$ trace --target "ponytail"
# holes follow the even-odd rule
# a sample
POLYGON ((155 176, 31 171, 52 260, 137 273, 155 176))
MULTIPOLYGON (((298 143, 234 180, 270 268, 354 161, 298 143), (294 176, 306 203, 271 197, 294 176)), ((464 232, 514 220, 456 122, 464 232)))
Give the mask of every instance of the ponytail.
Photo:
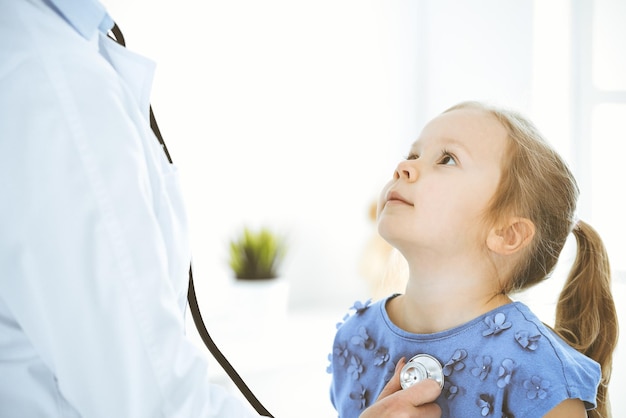
POLYGON ((596 398, 597 408, 589 413, 588 418, 611 418, 608 394, 608 386, 611 374, 613 352, 617 344, 618 328, 616 311, 611 292, 610 266, 605 248, 597 232, 585 222, 579 221, 570 229, 574 218, 580 190, 573 175, 566 163, 544 138, 532 122, 517 112, 475 102, 463 102, 449 109, 481 109, 494 116, 507 131, 509 140, 503 160, 500 183, 484 218, 494 225, 504 217, 513 215, 525 217, 533 222, 536 228, 535 236, 503 282, 502 292, 506 293, 524 290, 548 278, 554 269, 570 232, 574 233, 577 243, 577 254, 574 264, 558 301, 554 329, 571 346, 601 365, 602 375, 596 398))
POLYGON ((618 339, 618 324, 615 306, 611 291, 611 280, 610 267, 605 247, 597 232, 589 224, 579 220, 573 230, 577 243, 577 255, 567 280, 558 300, 556 311, 555 331, 573 347, 600 364, 602 372, 602 376, 597 395, 597 408, 589 413, 589 418, 611 418, 608 395, 608 385, 611 377, 612 357, 618 339))

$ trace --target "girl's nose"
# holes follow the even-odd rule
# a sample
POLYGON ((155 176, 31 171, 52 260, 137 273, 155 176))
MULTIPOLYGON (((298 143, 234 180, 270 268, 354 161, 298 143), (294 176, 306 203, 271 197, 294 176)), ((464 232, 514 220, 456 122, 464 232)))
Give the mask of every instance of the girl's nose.
POLYGON ((414 160, 402 160, 398 165, 394 173, 394 179, 403 179, 410 182, 417 180, 418 176, 418 171, 414 160))

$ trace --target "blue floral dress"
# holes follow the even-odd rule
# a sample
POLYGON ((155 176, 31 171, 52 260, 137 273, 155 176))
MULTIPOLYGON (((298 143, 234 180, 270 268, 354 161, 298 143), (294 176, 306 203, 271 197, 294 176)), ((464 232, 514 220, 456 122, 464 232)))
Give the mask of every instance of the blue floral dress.
POLYGON ((580 398, 589 410, 595 407, 596 390, 601 376, 600 368, 597 363, 573 349, 546 326, 523 303, 515 302, 502 306, 458 327, 433 334, 413 334, 402 330, 392 323, 385 308, 387 299, 374 304, 357 302, 353 307, 354 312, 338 325, 328 370, 332 374, 331 399, 340 418, 358 417, 362 410, 375 401, 385 384, 393 375, 395 364, 404 356, 407 361, 417 354, 427 354, 436 358, 443 367, 444 387, 437 401, 441 408, 443 417, 465 418, 478 417, 536 418, 542 416, 568 398, 580 398))

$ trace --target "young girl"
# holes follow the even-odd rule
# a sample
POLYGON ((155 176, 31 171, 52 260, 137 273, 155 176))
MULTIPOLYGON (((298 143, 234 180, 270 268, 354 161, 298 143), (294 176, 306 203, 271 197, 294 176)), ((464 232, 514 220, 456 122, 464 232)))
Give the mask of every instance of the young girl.
MULTIPOLYGON (((355 313, 338 327, 331 357, 331 399, 341 418, 356 417, 375 400, 389 378, 400 379, 394 365, 400 363, 398 370, 415 355, 427 354, 428 368, 439 362, 442 370, 428 373, 443 386, 438 401, 443 417, 567 417, 610 417, 607 389, 610 376, 612 355, 617 339, 617 318, 610 288, 610 274, 606 251, 596 231, 575 216, 578 187, 566 164, 544 140, 532 123, 516 113, 469 101, 453 107, 427 124, 406 159, 399 163, 390 182, 381 193, 378 212, 378 228, 381 236, 401 252, 409 265, 409 278, 404 295, 395 295, 374 304, 355 304, 355 313), (554 330, 542 323, 524 304, 512 301, 509 295, 539 283, 550 275, 570 232, 577 240, 577 257, 558 302, 554 330)), ((404 373, 403 379, 415 374, 415 366, 404 373)))

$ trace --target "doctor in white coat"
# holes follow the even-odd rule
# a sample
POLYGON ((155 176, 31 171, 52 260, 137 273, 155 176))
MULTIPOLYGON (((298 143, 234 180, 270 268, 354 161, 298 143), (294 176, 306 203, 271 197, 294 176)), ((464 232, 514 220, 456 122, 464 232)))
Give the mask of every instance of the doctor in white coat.
POLYGON ((0 417, 95 417, 118 418, 141 417, 256 417, 251 408, 209 381, 207 360, 184 335, 184 315, 190 257, 186 221, 174 167, 167 160, 148 124, 149 98, 154 63, 123 48, 105 35, 114 23, 100 4, 93 0, 0 0, 0 417))

